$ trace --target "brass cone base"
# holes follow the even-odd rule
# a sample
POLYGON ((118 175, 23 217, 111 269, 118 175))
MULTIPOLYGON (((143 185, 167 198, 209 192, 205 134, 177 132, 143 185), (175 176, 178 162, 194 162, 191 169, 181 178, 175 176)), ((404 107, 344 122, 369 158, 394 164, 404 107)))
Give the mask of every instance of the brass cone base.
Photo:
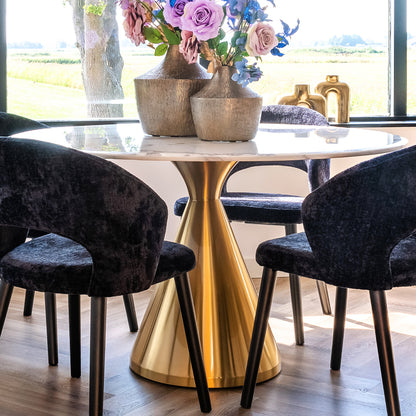
MULTIPOLYGON (((223 181, 235 162, 176 162, 175 164, 186 181, 190 195, 190 200, 184 214, 177 238, 177 242, 187 245, 194 250, 197 259, 196 268, 189 274, 209 387, 214 388, 236 387, 243 385, 257 300, 257 296, 251 281, 219 197, 223 181)), ((131 369, 137 374, 149 379, 168 384, 187 387, 194 387, 194 381, 174 283, 169 281, 160 284, 145 314, 131 357, 131 369)), ((259 382, 272 378, 280 372, 280 363, 279 354, 270 328, 267 333, 258 378, 259 382)))

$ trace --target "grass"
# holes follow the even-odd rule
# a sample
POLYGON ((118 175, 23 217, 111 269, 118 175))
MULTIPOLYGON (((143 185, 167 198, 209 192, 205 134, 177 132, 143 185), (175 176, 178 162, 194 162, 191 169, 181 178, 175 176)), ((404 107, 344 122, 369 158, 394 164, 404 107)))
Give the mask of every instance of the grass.
MULTIPOLYGON (((280 97, 293 94, 293 84, 310 84, 310 92, 314 94, 314 87, 325 79, 326 75, 339 75, 339 79, 349 85, 351 94, 350 115, 380 115, 387 114, 387 89, 388 83, 387 72, 388 64, 386 54, 376 50, 367 48, 335 48, 291 50, 284 58, 267 57, 260 65, 264 75, 259 82, 251 84, 251 88, 263 96, 264 105, 276 103, 280 97)), ((76 49, 54 51, 9 51, 8 62, 8 111, 17 113, 36 119, 54 119, 87 118, 86 106, 79 55, 76 49)), ((150 50, 139 48, 123 51, 124 67, 122 77, 122 84, 125 96, 124 109, 124 117, 137 117, 133 79, 157 65, 162 58, 152 56, 150 50)), ((412 50, 408 57, 408 101, 409 113, 416 114, 416 51, 412 50)), ((335 111, 332 104, 330 114, 335 111)))

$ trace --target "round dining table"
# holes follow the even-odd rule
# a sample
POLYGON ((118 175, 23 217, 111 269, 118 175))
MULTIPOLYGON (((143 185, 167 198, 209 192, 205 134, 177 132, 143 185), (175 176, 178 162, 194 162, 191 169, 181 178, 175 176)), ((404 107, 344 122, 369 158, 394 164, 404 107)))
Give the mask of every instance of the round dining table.
MULTIPOLYGON (((227 142, 203 141, 195 137, 157 137, 144 134, 139 123, 114 124, 50 128, 21 133, 14 137, 41 140, 75 148, 108 159, 168 161, 176 166, 187 186, 189 199, 175 240, 193 249, 196 257, 196 267, 189 275, 209 388, 225 388, 243 385, 257 301, 256 293, 220 199, 221 188, 233 165, 240 161, 261 161, 317 159, 370 155, 394 151, 406 145, 406 139, 385 132, 352 128, 292 125, 261 124, 255 139, 245 142, 227 142)), ((173 279, 158 285, 145 313, 131 356, 130 367, 134 373, 151 380, 177 386, 194 387, 194 381, 174 283, 173 279)), ((270 328, 267 333, 258 376, 258 383, 270 379, 280 372, 281 362, 277 346, 270 328)))

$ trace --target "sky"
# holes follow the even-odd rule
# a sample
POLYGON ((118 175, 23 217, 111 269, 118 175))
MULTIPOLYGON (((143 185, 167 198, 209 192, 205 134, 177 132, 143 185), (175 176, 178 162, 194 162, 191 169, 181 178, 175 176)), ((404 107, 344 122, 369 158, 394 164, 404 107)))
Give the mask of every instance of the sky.
MULTIPOLYGON (((301 22, 300 30, 292 40, 292 45, 308 45, 320 40, 326 40, 334 36, 340 36, 344 34, 358 34, 365 40, 383 41, 387 33, 387 0, 336 0, 274 0, 277 8, 269 7, 268 13, 276 23, 281 18, 291 26, 295 25, 298 17, 301 22)), ((29 0, 6 0, 7 24, 7 39, 9 43, 28 40, 53 46, 58 41, 74 42, 74 38, 70 5, 64 5, 64 0, 41 0, 37 1, 29 0)), ((412 0, 408 2, 408 14, 416 13, 416 1, 412 0)), ((270 4, 267 0, 261 4, 270 4)), ((278 26, 274 29, 279 30, 278 26)))

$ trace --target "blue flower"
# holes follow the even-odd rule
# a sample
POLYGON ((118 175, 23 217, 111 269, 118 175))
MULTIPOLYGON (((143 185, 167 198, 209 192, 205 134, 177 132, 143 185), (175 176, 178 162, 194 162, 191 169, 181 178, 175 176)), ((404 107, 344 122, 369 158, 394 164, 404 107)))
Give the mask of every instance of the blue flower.
POLYGON ((280 20, 283 27, 283 33, 279 33, 279 36, 284 37, 289 37, 296 33, 298 31, 300 23, 299 19, 298 18, 296 27, 292 29, 290 29, 289 25, 282 20, 280 20))
POLYGON ((250 24, 255 22, 256 21, 262 21, 266 20, 267 16, 264 12, 257 0, 250 0, 247 5, 247 6, 244 11, 244 15, 243 18, 250 24))
POLYGON ((228 5, 229 11, 232 16, 236 16, 242 13, 245 8, 246 8, 247 0, 225 0, 225 1, 228 5))
POLYGON ((242 60, 235 63, 234 65, 237 70, 237 73, 233 74, 232 79, 233 80, 238 83, 245 87, 251 82, 258 81, 262 75, 261 70, 257 66, 257 62, 251 65, 247 65, 248 61, 244 57, 242 60))
POLYGON ((287 37, 289 37, 296 33, 298 31, 300 22, 298 18, 297 23, 297 24, 292 30, 289 26, 289 25, 282 20, 281 21, 283 28, 283 32, 278 33, 276 36, 278 40, 278 44, 270 51, 273 56, 278 56, 280 57, 284 55, 279 49, 283 48, 289 44, 287 37))

